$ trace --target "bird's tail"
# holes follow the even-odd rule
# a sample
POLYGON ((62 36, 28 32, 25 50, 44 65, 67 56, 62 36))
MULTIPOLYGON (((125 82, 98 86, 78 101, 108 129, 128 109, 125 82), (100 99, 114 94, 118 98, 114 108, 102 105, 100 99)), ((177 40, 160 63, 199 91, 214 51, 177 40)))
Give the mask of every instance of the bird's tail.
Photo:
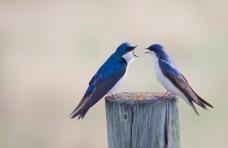
POLYGON ((186 96, 188 99, 190 105, 198 116, 199 114, 196 108, 193 103, 194 102, 195 103, 204 109, 208 110, 207 109, 207 107, 209 107, 213 108, 213 106, 209 103, 203 99, 193 90, 192 91, 194 94, 194 96, 186 96))
POLYGON ((206 109, 207 106, 213 108, 213 105, 212 105, 199 96, 196 92, 193 91, 196 96, 201 103, 202 104, 205 106, 206 109))
POLYGON ((193 103, 192 99, 190 102, 189 100, 189 104, 197 115, 199 116, 199 114, 194 104, 193 103))
POLYGON ((78 116, 80 117, 77 119, 83 119, 85 115, 90 108, 91 107, 100 100, 101 97, 99 96, 92 95, 90 96, 89 96, 85 98, 83 98, 83 99, 79 104, 70 115, 72 117, 70 118, 74 118, 78 116))
POLYGON ((87 105, 89 104, 82 102, 79 103, 79 104, 73 111, 70 115, 72 119, 78 116, 78 119, 83 119, 88 110, 89 110, 90 106, 87 105))

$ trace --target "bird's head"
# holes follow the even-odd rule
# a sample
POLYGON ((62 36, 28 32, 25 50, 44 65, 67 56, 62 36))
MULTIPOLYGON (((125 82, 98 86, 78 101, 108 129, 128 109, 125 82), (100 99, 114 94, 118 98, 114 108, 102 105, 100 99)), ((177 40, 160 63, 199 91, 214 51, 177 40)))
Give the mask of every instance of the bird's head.
POLYGON ((147 48, 144 48, 148 50, 146 53, 156 56, 158 58, 162 58, 160 57, 164 56, 165 52, 164 54, 164 50, 163 46, 162 46, 158 44, 154 44, 152 45, 147 48))
POLYGON ((115 53, 125 60, 127 63, 131 63, 134 59, 135 57, 139 57, 136 55, 135 56, 134 50, 137 46, 138 45, 134 45, 130 43, 126 42, 124 43, 122 43, 117 49, 115 53))

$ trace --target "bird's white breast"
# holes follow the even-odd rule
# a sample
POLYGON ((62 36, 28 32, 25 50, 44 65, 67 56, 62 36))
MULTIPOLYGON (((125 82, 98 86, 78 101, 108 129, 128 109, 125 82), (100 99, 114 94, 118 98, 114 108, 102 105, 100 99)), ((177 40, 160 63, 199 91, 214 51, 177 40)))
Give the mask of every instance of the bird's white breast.
POLYGON ((155 72, 156 76, 159 81, 163 86, 164 87, 169 91, 173 93, 177 90, 176 89, 174 85, 166 78, 162 72, 158 62, 156 60, 155 65, 155 72))

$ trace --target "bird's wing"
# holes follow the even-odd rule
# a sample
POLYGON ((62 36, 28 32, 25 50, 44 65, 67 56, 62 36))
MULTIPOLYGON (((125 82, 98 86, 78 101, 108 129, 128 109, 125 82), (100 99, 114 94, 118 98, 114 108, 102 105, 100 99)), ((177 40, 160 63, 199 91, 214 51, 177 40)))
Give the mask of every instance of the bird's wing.
POLYGON ((102 75, 104 72, 105 74, 107 70, 108 72, 107 68, 108 70, 111 66, 112 68, 112 63, 115 62, 115 56, 116 55, 112 54, 97 71, 90 81, 89 80, 89 85, 84 95, 81 100, 77 106, 73 111, 71 114, 75 112, 77 109, 78 111, 78 108, 82 106, 82 105, 85 101, 88 96, 90 96, 93 91, 95 87, 95 83, 101 79, 102 79, 102 75))
POLYGON ((119 67, 115 67, 118 66, 115 64, 119 62, 120 61, 116 61, 115 56, 115 54, 112 54, 105 62, 97 71, 90 81, 89 84, 90 85, 94 85, 94 82, 95 84, 97 80, 101 80, 99 79, 101 78, 103 73, 107 73, 110 69, 110 72, 112 67, 114 69, 119 67))
POLYGON ((190 104, 193 108, 196 113, 198 114, 198 113, 195 107, 192 102, 192 101, 194 102, 203 108, 206 109, 206 106, 204 105, 207 105, 211 107, 211 105, 201 98, 196 94, 188 83, 185 77, 171 65, 169 63, 162 59, 159 59, 159 65, 163 74, 172 82, 172 84, 178 88, 185 96, 188 100, 190 104))
POLYGON ((89 85, 83 97, 77 106, 73 111, 71 114, 73 114, 77 109, 78 111, 79 106, 80 108, 81 106, 85 101, 88 96, 90 96, 94 89, 94 86, 93 85, 89 85))
POLYGON ((107 69, 102 71, 101 73, 97 73, 95 77, 90 82, 89 86, 91 87, 91 86, 93 87, 92 91, 89 91, 88 95, 83 95, 86 96, 79 104, 77 108, 72 112, 72 118, 73 118, 79 115, 79 118, 83 118, 86 113, 91 106, 93 105, 111 90, 116 83, 120 80, 125 73, 127 64, 125 62, 121 62, 121 63, 114 65, 113 65, 107 69))

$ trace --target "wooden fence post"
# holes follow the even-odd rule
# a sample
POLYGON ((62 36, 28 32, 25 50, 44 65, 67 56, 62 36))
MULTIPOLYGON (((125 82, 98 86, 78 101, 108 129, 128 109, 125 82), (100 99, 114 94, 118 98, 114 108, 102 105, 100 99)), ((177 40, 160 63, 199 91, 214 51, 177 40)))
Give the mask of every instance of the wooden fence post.
POLYGON ((107 124, 108 144, 108 148, 180 148, 179 127, 179 118, 178 111, 176 103, 176 98, 171 96, 164 96, 163 94, 147 93, 139 93, 134 92, 130 93, 124 93, 112 95, 106 97, 106 112, 107 124))

